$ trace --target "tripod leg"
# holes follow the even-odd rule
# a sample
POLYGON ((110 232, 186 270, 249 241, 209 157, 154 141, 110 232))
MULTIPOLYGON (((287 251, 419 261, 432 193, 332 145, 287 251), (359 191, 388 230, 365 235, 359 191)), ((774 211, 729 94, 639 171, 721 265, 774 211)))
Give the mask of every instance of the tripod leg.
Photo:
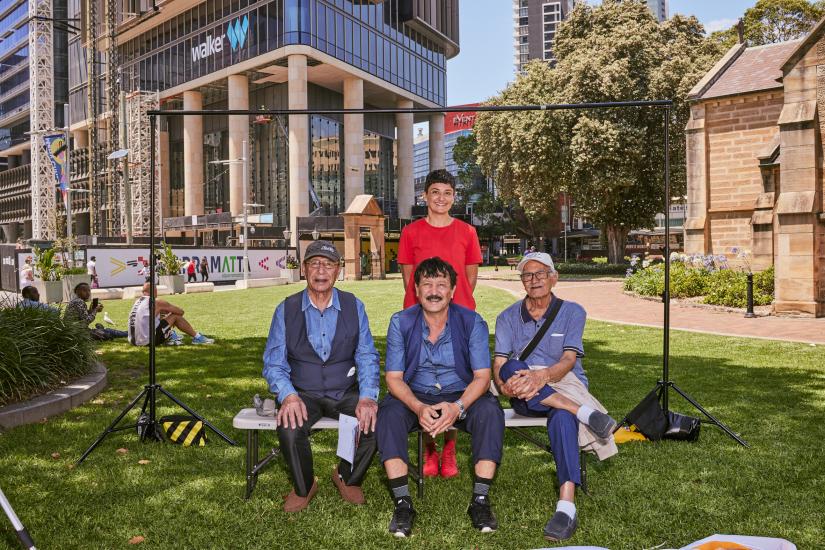
POLYGON ((125 417, 128 412, 132 410, 140 399, 149 392, 148 387, 144 387, 144 388, 115 419, 100 435, 96 441, 86 450, 77 462, 76 465, 81 464, 85 459, 103 440, 108 434, 112 432, 119 422, 125 417))
POLYGON ((13 526, 20 541, 24 548, 32 550, 35 550, 35 545, 31 537, 28 533, 25 527, 19 519, 1 489, 0 490, 0 504, 13 526))
POLYGON ((745 447, 749 447, 748 443, 742 439, 728 427, 712 415, 705 409, 694 399, 688 394, 675 385, 675 383, 671 382, 668 384, 680 395, 703 414, 715 425, 722 429, 726 434, 745 447))
POLYGON ((209 428, 230 445, 236 446, 236 443, 202 416, 189 407, 160 385, 156 389, 162 393, 187 412, 202 422, 206 426, 209 428))
POLYGON ((148 405, 150 409, 149 420, 144 426, 140 438, 141 443, 145 443, 147 440, 151 441, 164 442, 164 437, 156 419, 152 415, 151 413, 154 409, 157 397, 156 394, 156 386, 150 385, 147 390, 147 394, 141 410, 141 415, 145 414, 145 412, 148 405))

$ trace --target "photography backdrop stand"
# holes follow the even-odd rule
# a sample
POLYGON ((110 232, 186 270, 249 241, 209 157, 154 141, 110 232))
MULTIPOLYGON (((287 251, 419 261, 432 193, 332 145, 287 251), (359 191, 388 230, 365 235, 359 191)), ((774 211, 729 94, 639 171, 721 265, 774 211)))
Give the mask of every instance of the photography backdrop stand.
MULTIPOLYGON (((83 462, 96 447, 111 433, 131 429, 137 429, 141 442, 153 441, 158 442, 165 441, 162 427, 157 418, 157 400, 160 393, 202 423, 230 445, 235 447, 236 443, 201 415, 181 401, 157 382, 156 371, 156 337, 155 330, 151 328, 149 346, 149 382, 132 400, 90 446, 77 461, 78 465, 83 462), (143 399, 137 423, 125 426, 118 426, 125 416, 143 399)), ((150 274, 149 315, 150 322, 155 319, 156 311, 155 303, 156 283, 155 269, 156 265, 155 244, 156 174, 156 161, 155 157, 157 120, 156 116, 150 114, 150 209, 149 270, 150 274)))
MULTIPOLYGON (((663 297, 664 316, 663 325, 663 359, 662 376, 653 389, 658 391, 665 413, 669 411, 669 389, 673 389, 706 417, 709 422, 717 426, 742 445, 748 446, 741 438, 707 411, 693 398, 669 379, 670 301, 669 285, 670 277, 670 183, 669 130, 672 104, 672 100, 641 100, 634 101, 494 106, 480 106, 473 108, 477 112, 510 112, 646 108, 661 108, 664 112, 665 262, 665 291, 663 297)), ((163 388, 156 381, 154 331, 150 331, 149 359, 150 381, 90 447, 77 463, 81 463, 107 435, 116 431, 141 427, 141 441, 163 441, 162 430, 155 417, 157 393, 161 393, 198 419, 232 446, 236 444, 211 424, 163 388), (149 422, 121 427, 117 425, 142 398, 141 414, 149 410, 149 422)), ((440 108, 304 109, 299 110, 277 109, 243 110, 226 109, 204 110, 151 110, 147 112, 150 121, 151 137, 150 165, 151 183, 151 206, 154 215, 155 202, 156 129, 158 117, 184 117, 188 115, 209 116, 293 116, 367 114, 440 114, 466 111, 466 107, 446 107, 440 108)), ((154 260, 150 264, 151 285, 150 302, 150 317, 155 318, 155 290, 154 260)), ((150 257, 154 259, 154 216, 150 228, 150 257)))
MULTIPOLYGON (((666 418, 669 411, 669 390, 672 389, 705 416, 707 420, 701 421, 717 426, 733 439, 745 447, 750 447, 740 436, 711 414, 692 397, 673 382, 670 378, 669 368, 670 320, 670 209, 671 202, 670 185, 669 131, 671 110, 669 106, 664 109, 664 137, 665 141, 664 154, 665 228, 664 267, 664 286, 663 301, 664 307, 663 330, 663 354, 662 377, 656 384, 651 392, 656 391, 666 418)), ((625 416, 616 429, 629 423, 628 417, 625 416)))

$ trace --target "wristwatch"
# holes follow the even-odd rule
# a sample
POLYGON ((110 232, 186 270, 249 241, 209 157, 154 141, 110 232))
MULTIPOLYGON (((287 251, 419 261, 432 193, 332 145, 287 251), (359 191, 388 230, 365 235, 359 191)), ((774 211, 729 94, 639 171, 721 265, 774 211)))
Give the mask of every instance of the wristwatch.
POLYGON ((466 417, 466 411, 463 403, 461 399, 458 399, 453 403, 459 406, 459 413, 458 420, 461 421, 465 419, 466 417))

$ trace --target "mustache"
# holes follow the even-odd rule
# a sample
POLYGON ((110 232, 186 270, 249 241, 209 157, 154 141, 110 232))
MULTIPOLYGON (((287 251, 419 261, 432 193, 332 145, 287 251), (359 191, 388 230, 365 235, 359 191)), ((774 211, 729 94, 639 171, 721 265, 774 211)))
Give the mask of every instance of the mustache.
POLYGON ((438 302, 443 301, 444 297, 437 295, 430 295, 425 297, 425 300, 432 302, 438 302))

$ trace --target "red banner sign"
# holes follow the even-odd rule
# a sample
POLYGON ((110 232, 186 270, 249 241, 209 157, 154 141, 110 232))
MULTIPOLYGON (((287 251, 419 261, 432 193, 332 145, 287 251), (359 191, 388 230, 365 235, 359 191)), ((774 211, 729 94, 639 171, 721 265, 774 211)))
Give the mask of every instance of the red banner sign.
MULTIPOLYGON (((465 111, 463 112, 455 112, 445 113, 445 119, 444 130, 445 134, 451 133, 464 130, 469 130, 473 128, 476 117, 476 111, 465 111)), ((473 104, 461 105, 458 107, 474 107, 479 105, 479 103, 475 103, 473 104)))

